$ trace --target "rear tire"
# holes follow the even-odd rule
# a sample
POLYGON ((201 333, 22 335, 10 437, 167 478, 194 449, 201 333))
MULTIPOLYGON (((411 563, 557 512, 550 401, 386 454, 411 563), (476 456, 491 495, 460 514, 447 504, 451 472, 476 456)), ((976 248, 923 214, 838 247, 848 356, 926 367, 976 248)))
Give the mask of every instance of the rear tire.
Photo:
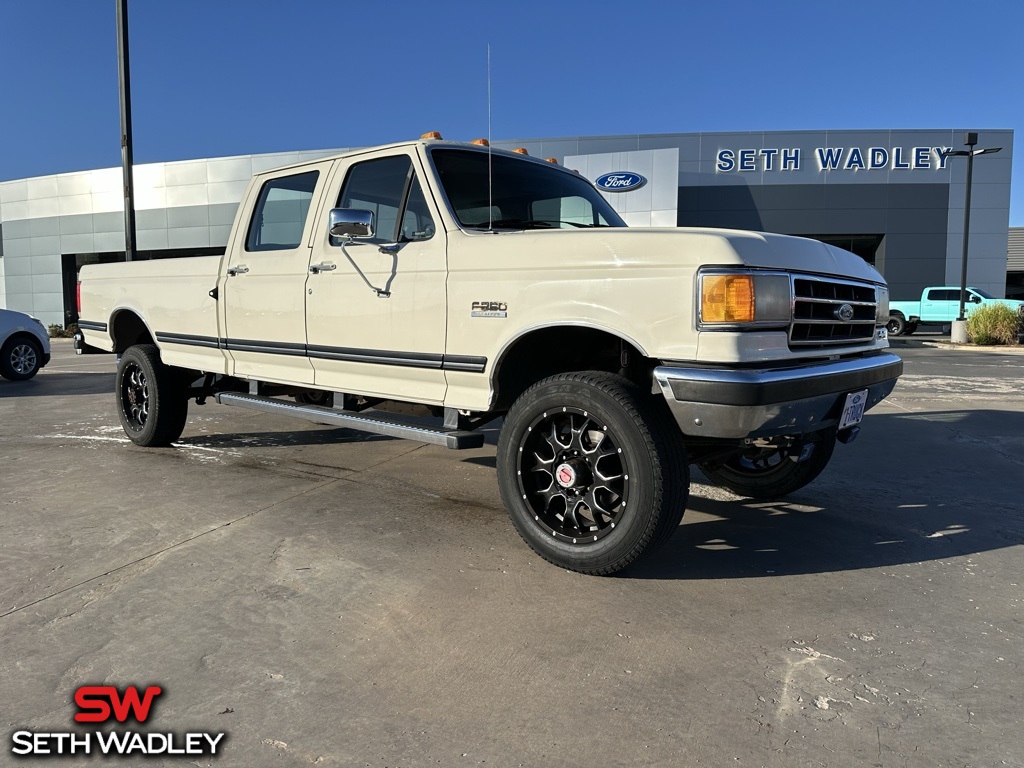
POLYGON ((904 331, 905 335, 910 335, 914 333, 918 328, 918 322, 910 322, 907 323, 904 331))
POLYGON ((16 381, 22 381, 30 379, 38 373, 42 363, 42 349, 38 342, 25 336, 17 336, 8 340, 0 350, 0 375, 9 380, 16 381))
POLYGON ((331 408, 334 403, 334 393, 321 390, 310 390, 293 396, 295 401, 301 404, 316 405, 331 408))
POLYGON ((133 443, 147 447, 167 446, 179 438, 186 423, 188 406, 187 383, 179 370, 163 364, 156 345, 134 345, 123 353, 116 375, 116 389, 119 418, 126 434, 133 443))
POLYGON ((768 449, 749 448, 739 452, 723 462, 710 462, 697 465, 711 482, 740 496, 758 499, 778 499, 803 487, 818 477, 830 461, 836 443, 836 429, 833 427, 808 436, 814 443, 814 450, 806 460, 799 462, 794 460, 798 454, 782 448, 768 449))
POLYGON ((661 546, 678 527, 688 499, 689 473, 682 439, 669 415, 660 413, 651 397, 622 376, 592 371, 556 375, 534 384, 516 400, 505 419, 498 445, 498 482, 510 519, 524 540, 537 554, 555 565, 585 574, 602 575, 614 573, 661 546))

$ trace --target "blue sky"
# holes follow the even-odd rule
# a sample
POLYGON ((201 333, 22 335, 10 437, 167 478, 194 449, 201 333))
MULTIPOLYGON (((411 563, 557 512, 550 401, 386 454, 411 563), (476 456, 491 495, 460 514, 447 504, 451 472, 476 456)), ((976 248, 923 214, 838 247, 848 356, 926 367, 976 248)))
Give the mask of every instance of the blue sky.
MULTIPOLYGON (((136 163, 288 150, 370 145, 414 137, 427 130, 440 130, 446 138, 470 139, 487 133, 487 43, 492 50, 492 135, 497 139, 669 132, 884 128, 1013 128, 1017 133, 1010 224, 1024 227, 1024 54, 1024 4, 1014 0, 849 2, 738 0, 655 2, 536 2, 500 3, 313 0, 129 0, 136 163)), ((0 0, 0 180, 119 165, 115 0, 0 0)))

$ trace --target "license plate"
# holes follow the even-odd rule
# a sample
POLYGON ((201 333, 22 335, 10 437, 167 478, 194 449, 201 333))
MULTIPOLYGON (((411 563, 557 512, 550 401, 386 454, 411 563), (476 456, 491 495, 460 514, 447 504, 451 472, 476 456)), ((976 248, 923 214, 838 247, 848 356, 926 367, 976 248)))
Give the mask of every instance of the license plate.
POLYGON ((848 394, 846 398, 841 419, 838 428, 842 430, 860 423, 863 417, 867 401, 868 389, 848 394))

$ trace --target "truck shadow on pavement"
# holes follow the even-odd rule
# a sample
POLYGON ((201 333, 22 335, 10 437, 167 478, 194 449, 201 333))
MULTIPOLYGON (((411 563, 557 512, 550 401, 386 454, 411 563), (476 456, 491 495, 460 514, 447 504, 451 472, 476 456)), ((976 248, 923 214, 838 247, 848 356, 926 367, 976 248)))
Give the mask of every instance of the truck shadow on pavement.
POLYGON ((998 519, 992 515, 979 519, 966 505, 952 504, 946 508, 909 502, 913 495, 899 496, 881 502, 863 517, 848 505, 817 507, 786 502, 760 502, 720 501, 692 495, 687 513, 702 512, 715 518, 688 524, 685 520, 669 543, 649 559, 623 573, 624 577, 664 579, 716 579, 765 577, 865 569, 944 559, 1024 544, 1024 532, 1019 516, 998 519), (878 516, 889 517, 889 522, 879 523, 878 516))
POLYGON ((114 372, 90 373, 79 372, 73 373, 48 373, 44 371, 27 381, 0 381, 0 398, 110 394, 113 398, 114 388, 114 372))
POLYGON ((687 513, 675 535, 659 552, 621 573, 627 579, 719 579, 767 577, 886 567, 947 559, 1024 545, 1024 506, 1019 495, 1024 457, 1024 412, 974 410, 872 415, 872 438, 860 441, 845 454, 838 452, 833 465, 816 482, 780 501, 758 501, 739 498, 705 485, 706 479, 695 469, 687 513), (907 448, 918 445, 913 463, 907 461, 907 448))

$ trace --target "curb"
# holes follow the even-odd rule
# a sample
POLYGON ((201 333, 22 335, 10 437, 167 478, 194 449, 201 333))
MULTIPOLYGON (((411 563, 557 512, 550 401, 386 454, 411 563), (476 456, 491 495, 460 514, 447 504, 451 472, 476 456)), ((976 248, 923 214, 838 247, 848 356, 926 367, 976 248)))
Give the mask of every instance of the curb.
POLYGON ((992 352, 1003 354, 1024 355, 1024 346, 1020 345, 1009 346, 961 344, 956 344, 947 340, 916 339, 912 340, 898 340, 890 339, 890 348, 897 349, 901 347, 926 347, 940 349, 969 351, 992 352))

